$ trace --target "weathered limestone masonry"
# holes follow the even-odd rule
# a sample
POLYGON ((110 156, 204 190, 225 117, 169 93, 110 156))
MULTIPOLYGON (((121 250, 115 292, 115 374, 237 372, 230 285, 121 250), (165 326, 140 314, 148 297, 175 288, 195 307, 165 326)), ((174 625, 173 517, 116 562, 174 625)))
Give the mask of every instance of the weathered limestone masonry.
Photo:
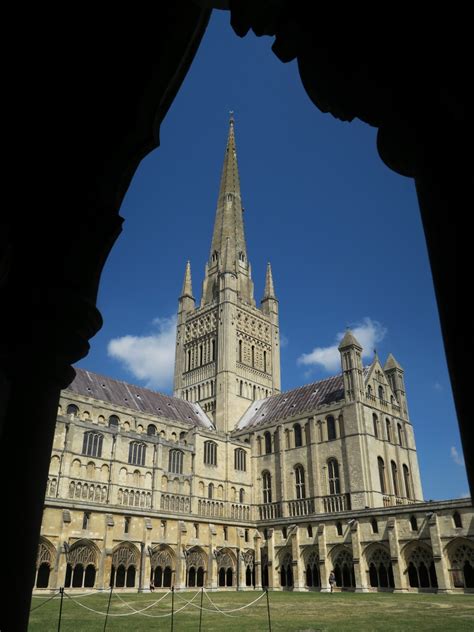
POLYGON ((157 588, 205 586, 210 589, 244 589, 329 590, 328 576, 334 569, 339 589, 360 591, 389 590, 473 591, 474 587, 474 515, 469 498, 425 503, 423 499, 413 428, 408 411, 403 370, 391 353, 383 366, 376 355, 369 368, 362 365, 362 347, 349 330, 340 344, 341 374, 281 394, 280 389, 279 315, 271 268, 267 266, 264 296, 257 308, 245 240, 234 126, 231 118, 211 246, 198 307, 193 295, 190 265, 188 261, 178 308, 174 389, 172 397, 79 369, 73 383, 61 394, 37 562, 36 591, 60 587, 135 590, 148 590, 152 580, 157 588))

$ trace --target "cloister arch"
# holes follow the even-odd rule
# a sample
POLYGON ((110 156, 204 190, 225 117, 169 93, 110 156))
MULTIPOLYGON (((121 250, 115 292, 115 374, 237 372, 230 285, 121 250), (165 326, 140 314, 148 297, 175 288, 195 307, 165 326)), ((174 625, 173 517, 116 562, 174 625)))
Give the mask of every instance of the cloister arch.
POLYGON ((446 550, 448 562, 448 569, 450 574, 452 586, 454 588, 474 589, 474 543, 466 538, 456 538, 447 545, 446 550))
POLYGON ((34 586, 37 588, 48 588, 49 584, 51 569, 53 568, 56 555, 55 549, 51 542, 42 536, 41 535, 39 543, 36 564, 36 574, 34 586))
POLYGON ((186 586, 191 587, 200 587, 204 586, 205 577, 208 560, 208 556, 202 548, 196 546, 186 552, 186 586))
POLYGON ((367 580, 367 584, 372 588, 380 590, 392 590, 395 586, 390 551, 387 547, 379 543, 373 543, 366 547, 363 555, 366 563, 367 580))
POLYGON ((229 548, 219 549, 216 556, 218 579, 218 587, 231 587, 236 584, 236 569, 237 567, 236 558, 233 552, 229 548))
POLYGON ((331 551, 330 556, 336 579, 336 585, 343 590, 354 590, 356 585, 355 578, 354 567, 352 551, 347 546, 336 546, 331 551))
POLYGON ((319 552, 317 547, 312 546, 305 549, 303 553, 303 557, 305 570, 305 584, 307 588, 320 589, 321 585, 320 567, 319 552))
POLYGON ((110 579, 110 586, 118 588, 131 588, 135 587, 138 568, 139 568, 139 561, 140 557, 138 549, 133 544, 126 542, 122 542, 115 547, 112 554, 112 563, 110 579))
POLYGON ((171 588, 174 584, 174 580, 176 568, 176 556, 172 549, 166 545, 161 545, 152 550, 150 557, 151 557, 151 578, 154 582, 155 588, 171 588))
POLYGON ((426 589, 437 589, 438 585, 432 550, 428 545, 420 541, 416 541, 410 543, 404 547, 402 553, 405 563, 409 588, 426 589))
POLYGON ((64 588, 77 588, 94 587, 95 583, 98 566, 98 561, 100 558, 100 552, 97 546, 91 540, 81 539, 72 544, 66 553, 67 562, 66 573, 64 584, 64 588))

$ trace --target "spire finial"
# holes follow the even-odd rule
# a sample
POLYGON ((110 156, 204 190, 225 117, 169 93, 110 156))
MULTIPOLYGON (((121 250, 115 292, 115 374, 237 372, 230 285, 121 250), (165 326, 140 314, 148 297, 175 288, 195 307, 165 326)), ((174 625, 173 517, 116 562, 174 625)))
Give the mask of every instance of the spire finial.
POLYGON ((231 110, 229 112, 229 122, 232 126, 234 123, 234 112, 235 111, 231 110))
POLYGON ((191 268, 189 259, 186 264, 185 272, 182 290, 181 297, 187 296, 194 299, 192 291, 191 268))
POLYGON ((264 299, 276 299, 274 288, 271 265, 268 261, 267 265, 265 285, 264 295, 264 299))

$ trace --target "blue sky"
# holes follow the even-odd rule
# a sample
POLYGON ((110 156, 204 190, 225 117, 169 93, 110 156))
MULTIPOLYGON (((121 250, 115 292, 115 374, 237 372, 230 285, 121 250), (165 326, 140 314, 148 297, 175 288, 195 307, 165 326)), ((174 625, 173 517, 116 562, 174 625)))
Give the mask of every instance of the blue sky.
POLYGON ((333 347, 347 326, 353 327, 364 340, 369 363, 374 345, 383 364, 391 351, 405 370, 408 405, 417 443, 425 499, 441 499, 466 495, 468 488, 430 270, 413 181, 395 174, 382 163, 376 151, 376 130, 360 122, 344 123, 316 109, 302 87, 295 62, 282 65, 270 50, 272 40, 251 35, 241 40, 230 30, 228 13, 215 11, 193 64, 161 128, 161 146, 141 162, 121 208, 125 226, 108 259, 102 277, 98 306, 104 318, 104 326, 91 342, 91 353, 76 366, 170 393, 174 345, 173 323, 187 259, 191 260, 194 295, 199 297, 205 262, 208 258, 230 110, 235 111, 236 137, 248 251, 258 303, 263 293, 266 263, 271 261, 280 310, 282 345, 282 388, 286 390, 333 374, 333 347))

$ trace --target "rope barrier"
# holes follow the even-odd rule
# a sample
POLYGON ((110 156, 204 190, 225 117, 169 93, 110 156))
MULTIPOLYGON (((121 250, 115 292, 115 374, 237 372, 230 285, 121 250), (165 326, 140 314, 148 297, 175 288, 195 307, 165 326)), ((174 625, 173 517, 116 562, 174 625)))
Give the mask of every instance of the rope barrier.
MULTIPOLYGON (((133 616, 136 614, 140 614, 147 617, 154 618, 163 618, 170 617, 172 613, 168 613, 161 615, 154 615, 146 613, 145 611, 148 610, 162 600, 162 597, 160 599, 146 607, 141 610, 136 610, 132 608, 133 611, 130 613, 109 613, 108 616, 111 617, 116 617, 133 616)), ((69 594, 65 592, 64 594, 72 601, 84 609, 88 610, 95 613, 103 616, 107 616, 107 612, 98 611, 89 607, 84 604, 82 604, 76 600, 69 594)), ((198 591, 194 596, 192 600, 188 602, 181 608, 174 613, 175 614, 179 613, 187 607, 199 594, 198 591)), ((167 594, 169 594, 169 590, 167 594)))
MULTIPOLYGON (((180 601, 185 603, 182 607, 175 611, 162 614, 150 614, 147 611, 154 607, 166 598, 173 591, 168 591, 152 603, 141 609, 136 609, 115 592, 115 595, 124 606, 130 609, 132 612, 113 613, 100 611, 90 607, 82 603, 69 593, 62 589, 59 590, 59 594, 64 595, 75 604, 86 610, 105 617, 123 617, 139 615, 151 618, 164 618, 171 617, 181 612, 189 606, 199 609, 202 617, 202 612, 218 613, 228 617, 237 618, 239 617, 230 613, 239 612, 253 606, 265 596, 266 592, 264 592, 251 602, 240 607, 225 610, 221 608, 211 599, 206 590, 203 587, 200 591, 196 592, 190 600, 187 600, 178 593, 173 592, 180 601), (202 597, 204 593, 212 608, 207 608, 202 605, 202 597), (199 594, 201 597, 201 605, 193 603, 199 594)), ((58 596, 58 592, 51 596, 45 601, 34 608, 31 611, 35 610, 44 605, 58 596)), ((86 593, 77 597, 88 596, 94 593, 86 593)), ((110 593, 109 598, 109 607, 110 605, 110 593)))
POLYGON ((30 609, 30 613, 41 607, 56 597, 60 594, 58 589, 58 591, 56 593, 51 596, 41 603, 34 607, 30 609))

